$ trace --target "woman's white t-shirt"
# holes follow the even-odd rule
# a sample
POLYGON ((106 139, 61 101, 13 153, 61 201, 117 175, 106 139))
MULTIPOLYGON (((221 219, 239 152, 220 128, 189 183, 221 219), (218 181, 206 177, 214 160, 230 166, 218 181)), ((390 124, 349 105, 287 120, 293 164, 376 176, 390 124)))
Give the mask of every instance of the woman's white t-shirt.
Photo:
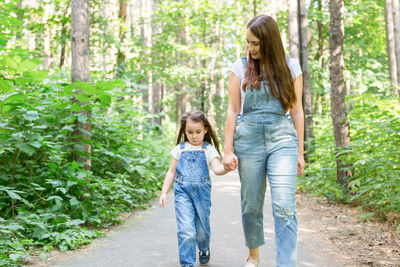
MULTIPOLYGON (((239 58, 233 63, 231 71, 240 79, 241 83, 240 87, 241 93, 241 112, 242 114, 243 108, 245 93, 242 88, 243 82, 244 82, 245 68, 242 64, 242 60, 243 59, 239 58)), ((303 73, 302 72, 302 71, 298 61, 288 56, 287 55, 286 60, 289 68, 293 78, 293 80, 303 73)))
MULTIPOLYGON (((208 144, 205 150, 206 160, 207 158, 207 163, 208 167, 210 166, 210 162, 216 157, 221 157, 215 148, 215 147, 210 144, 208 144)), ((171 150, 171 155, 172 155, 174 159, 179 160, 181 153, 180 145, 178 145, 171 150)), ((202 148, 202 146, 194 146, 189 143, 190 142, 185 142, 184 149, 184 151, 188 151, 201 150, 202 148)))

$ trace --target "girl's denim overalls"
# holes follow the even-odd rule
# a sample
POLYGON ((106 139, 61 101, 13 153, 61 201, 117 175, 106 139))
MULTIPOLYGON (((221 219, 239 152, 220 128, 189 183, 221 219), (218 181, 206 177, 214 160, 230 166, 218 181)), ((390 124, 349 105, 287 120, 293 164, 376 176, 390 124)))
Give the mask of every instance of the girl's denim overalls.
POLYGON ((196 242, 199 249, 204 252, 209 249, 210 235, 211 234, 209 221, 211 201, 211 184, 205 152, 208 142, 203 142, 202 150, 188 151, 184 151, 184 143, 180 143, 181 154, 176 167, 176 176, 174 188, 175 202, 175 210, 178 229, 177 233, 178 237, 179 257, 181 266, 195 266, 196 260, 196 242))
MULTIPOLYGON (((245 93, 243 112, 237 120, 236 131, 234 135, 234 152, 239 160, 239 171, 241 186, 242 221, 245 238, 246 246, 250 248, 256 248, 264 244, 263 215, 263 207, 266 188, 266 175, 270 184, 275 231, 276 259, 276 266, 282 266, 287 267, 296 266, 297 252, 297 216, 295 202, 295 197, 297 174, 298 151, 297 142, 297 133, 285 115, 285 111, 279 99, 273 96, 267 81, 263 81, 260 90, 248 88, 245 93), (263 85, 267 91, 268 97, 264 91, 263 85)), ((246 63, 246 58, 242 58, 242 65, 245 69, 246 63)))

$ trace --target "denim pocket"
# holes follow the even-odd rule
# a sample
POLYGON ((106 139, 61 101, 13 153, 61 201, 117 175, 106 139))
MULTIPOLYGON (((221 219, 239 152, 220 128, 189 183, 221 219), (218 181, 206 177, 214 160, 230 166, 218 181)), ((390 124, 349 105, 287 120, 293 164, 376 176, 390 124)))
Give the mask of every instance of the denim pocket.
POLYGON ((234 138, 234 139, 238 137, 242 123, 242 120, 239 118, 238 118, 235 123, 234 138))

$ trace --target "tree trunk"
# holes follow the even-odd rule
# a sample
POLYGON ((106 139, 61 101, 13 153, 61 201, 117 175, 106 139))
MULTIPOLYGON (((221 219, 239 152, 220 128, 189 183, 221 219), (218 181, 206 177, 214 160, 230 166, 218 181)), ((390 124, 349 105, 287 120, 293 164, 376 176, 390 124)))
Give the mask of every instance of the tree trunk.
POLYGON ((348 182, 346 178, 352 176, 351 170, 346 170, 350 165, 342 159, 348 154, 347 147, 350 143, 349 128, 349 123, 346 112, 345 105, 345 94, 344 71, 343 45, 344 35, 344 23, 343 18, 344 4, 343 0, 330 0, 330 35, 329 39, 330 49, 330 69, 331 91, 331 102, 332 120, 334 132, 336 147, 337 173, 337 182, 344 186, 348 182))
POLYGON ((397 87, 394 88, 393 94, 394 96, 398 96, 400 84, 400 26, 399 5, 399 0, 392 0, 392 5, 393 11, 392 9, 393 16, 394 34, 395 48, 396 62, 397 78, 398 80, 397 87))
POLYGON ((61 25, 61 48, 60 57, 59 68, 62 68, 64 64, 65 60, 66 46, 66 40, 67 30, 66 19, 70 3, 68 0, 63 16, 63 19, 61 25))
MULTIPOLYGON (((323 56, 325 52, 324 44, 325 40, 323 33, 324 29, 322 12, 323 13, 324 12, 325 2, 325 0, 318 0, 318 11, 320 15, 319 14, 317 22, 318 36, 318 50, 316 54, 316 59, 318 60, 318 64, 321 69, 325 69, 325 60, 323 56)), ((326 96, 323 92, 321 93, 317 93, 317 95, 314 107, 318 107, 319 113, 320 114, 324 113, 323 112, 326 100, 326 96)), ((323 79, 321 72, 320 71, 317 73, 318 77, 318 81, 322 81, 323 79)), ((316 112, 316 109, 314 109, 314 112, 316 112)))
POLYGON ((123 51, 124 41, 126 35, 126 31, 128 27, 126 23, 127 21, 127 0, 119 0, 119 26, 119 43, 117 55, 117 73, 116 77, 118 78, 122 76, 123 70, 123 65, 125 61, 125 55, 123 51))
MULTIPOLYGON (((105 22, 103 26, 102 41, 102 63, 103 79, 107 71, 107 40, 106 36, 108 32, 107 22, 106 24, 105 22)), ((107 19, 108 18, 107 9, 108 0, 104 1, 102 1, 102 12, 103 18, 107 19)))
MULTIPOLYGON (((89 82, 89 4, 89 0, 71 0, 71 40, 72 62, 71 68, 72 78, 72 82, 79 80, 85 82, 89 82)), ((82 109, 81 108, 80 114, 87 117, 87 123, 77 122, 77 128, 75 131, 76 140, 81 143, 82 150, 74 153, 73 158, 75 161, 84 163, 84 169, 88 170, 91 166, 91 161, 90 157, 91 151, 91 146, 87 143, 92 138, 85 133, 91 133, 91 123, 90 119, 92 111, 84 109, 87 103, 80 102, 75 99, 75 102, 80 104, 82 109)), ((77 94, 85 92, 77 90, 77 94)))
POLYGON ((289 0, 289 13, 288 30, 289 38, 290 56, 298 61, 299 61, 299 41, 298 10, 298 0, 289 0))
MULTIPOLYGON (((305 141, 311 141, 313 138, 313 120, 312 97, 312 92, 310 78, 310 74, 308 60, 308 32, 307 9, 305 4, 305 0, 299 0, 299 11, 300 39, 300 54, 301 64, 303 75, 303 101, 305 113, 305 141)), ((314 149, 311 142, 306 142, 306 155, 314 149)))
MULTIPOLYGON (((29 33, 29 51, 33 51, 36 50, 36 33, 35 35, 34 31, 30 30, 29 33)), ((35 0, 31 0, 29 3, 29 8, 34 9, 38 8, 37 7, 37 1, 35 0)))
POLYGON ((49 70, 51 66, 51 47, 50 49, 51 43, 51 27, 49 24, 49 18, 54 11, 53 8, 53 3, 51 2, 47 4, 46 4, 44 8, 45 10, 45 14, 43 19, 44 27, 44 35, 43 42, 44 50, 43 67, 44 69, 49 70))
MULTIPOLYGON (((152 33, 151 20, 152 4, 152 0, 140 0, 141 25, 140 30, 141 38, 144 49, 145 57, 143 61, 147 66, 151 66, 151 51, 152 33)), ((145 70, 145 72, 147 75, 147 80, 142 82, 147 82, 147 90, 143 88, 142 93, 143 97, 142 98, 143 102, 149 104, 144 106, 146 111, 151 112, 153 109, 153 105, 152 101, 153 97, 152 76, 153 75, 150 68, 145 70)))
POLYGON ((387 50, 388 55, 389 71, 391 83, 392 91, 393 95, 398 95, 398 80, 396 62, 395 48, 394 31, 392 11, 392 4, 391 0, 386 0, 385 12, 386 28, 387 50))

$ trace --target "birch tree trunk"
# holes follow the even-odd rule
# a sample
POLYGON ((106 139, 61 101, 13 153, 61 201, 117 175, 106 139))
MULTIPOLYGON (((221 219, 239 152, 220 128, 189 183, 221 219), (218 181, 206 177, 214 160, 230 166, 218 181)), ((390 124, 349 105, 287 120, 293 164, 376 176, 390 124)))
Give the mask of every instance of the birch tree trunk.
MULTIPOLYGON (((305 113, 305 140, 310 142, 313 138, 313 120, 312 97, 312 91, 310 79, 310 74, 308 60, 308 28, 307 9, 305 4, 305 0, 299 0, 299 12, 300 18, 299 20, 301 37, 300 50, 300 54, 301 64, 303 75, 303 101, 305 113)), ((306 156, 313 149, 311 143, 307 141, 306 150, 306 156)))
POLYGON ((65 60, 66 48, 67 39, 66 41, 67 29, 67 17, 68 11, 70 4, 70 2, 68 1, 63 14, 63 19, 61 25, 61 48, 60 57, 59 68, 62 68, 64 64, 65 60))
POLYGON ((391 0, 386 0, 385 10, 386 30, 387 48, 389 68, 389 72, 390 76, 392 91, 393 95, 398 95, 398 80, 396 62, 395 47, 393 19, 392 10, 392 4, 391 0))
POLYGON ((45 10, 45 14, 43 18, 44 28, 43 48, 44 48, 43 68, 47 70, 50 69, 51 63, 51 51, 50 47, 51 39, 51 28, 48 23, 49 18, 52 13, 54 12, 53 7, 53 3, 51 2, 47 4, 46 4, 44 8, 45 10))
POLYGON ((349 127, 349 123, 346 112, 345 103, 345 93, 344 70, 343 44, 344 36, 344 23, 343 19, 344 5, 344 0, 330 0, 330 35, 329 39, 330 49, 330 69, 331 91, 331 104, 332 120, 334 132, 336 147, 337 175, 337 182, 342 185, 346 184, 346 178, 352 176, 351 171, 344 169, 350 166, 341 159, 349 152, 342 153, 344 152, 341 150, 346 150, 348 145, 350 144, 349 127))
POLYGON ((393 19, 394 31, 395 51, 396 60, 397 80, 397 87, 394 88, 393 94, 394 96, 398 96, 399 92, 400 82, 400 26, 399 5, 399 0, 392 0, 392 7, 393 19))
POLYGON ((119 17, 118 15, 120 25, 119 28, 119 43, 117 55, 117 71, 116 76, 117 78, 121 77, 121 76, 123 72, 123 65, 125 61, 125 55, 123 51, 125 37, 128 26, 127 23, 127 0, 119 0, 119 17))
MULTIPOLYGON (((72 62, 71 70, 72 76, 72 82, 79 81, 89 82, 89 4, 89 0, 71 0, 71 40, 72 62)), ((84 162, 84 169, 88 170, 91 166, 91 161, 90 157, 91 151, 91 146, 85 142, 91 139, 90 135, 85 134, 87 133, 91 134, 91 111, 84 109, 87 103, 81 102, 75 99, 75 102, 81 104, 81 110, 80 112, 82 116, 87 118, 85 123, 81 122, 78 120, 74 134, 75 134, 77 142, 80 142, 82 149, 81 151, 77 151, 73 156, 73 160, 80 162, 84 162)), ((80 90, 77 90, 77 95, 84 92, 80 90)))
POLYGON ((299 44, 300 46, 299 40, 298 9, 298 0, 289 0, 289 13, 288 30, 289 38, 290 56, 298 61, 299 61, 299 44))
MULTIPOLYGON (((152 37, 151 17, 152 11, 152 0, 140 0, 140 8, 142 21, 140 30, 141 32, 142 43, 146 57, 145 58, 145 64, 151 66, 152 61, 151 57, 152 37)), ((144 89, 143 94, 143 101, 149 104, 145 105, 145 109, 150 112, 153 110, 153 101, 152 103, 154 93, 153 90, 153 86, 152 82, 153 78, 153 74, 151 68, 146 70, 147 76, 147 93, 144 89)))
MULTIPOLYGON (((320 14, 318 17, 317 21, 318 37, 318 51, 316 57, 317 61, 318 59, 318 64, 321 69, 325 69, 325 60, 323 56, 325 52, 325 48, 324 45, 325 39, 323 34, 324 30, 323 19, 322 13, 324 12, 325 8, 325 0, 318 0, 318 11, 320 14)), ((314 102, 314 113, 315 111, 316 113, 318 109, 319 114, 322 114, 324 110, 323 106, 326 106, 326 97, 324 93, 317 93, 316 99, 314 102)), ((320 82, 323 78, 321 72, 318 72, 318 78, 320 82)))

